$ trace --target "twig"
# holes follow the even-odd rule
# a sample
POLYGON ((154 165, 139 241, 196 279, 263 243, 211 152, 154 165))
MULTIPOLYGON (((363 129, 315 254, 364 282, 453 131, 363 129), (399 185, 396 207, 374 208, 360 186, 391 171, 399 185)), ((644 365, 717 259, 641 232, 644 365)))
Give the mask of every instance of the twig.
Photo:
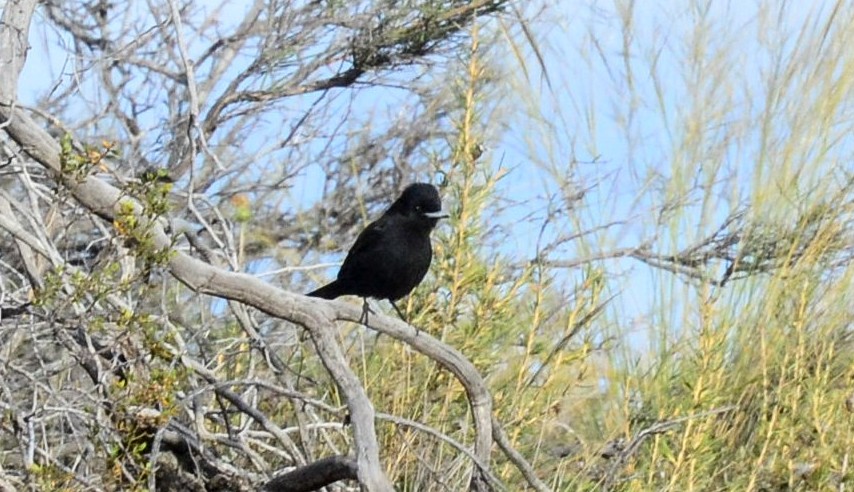
POLYGON ((609 490, 613 484, 616 477, 627 461, 640 447, 644 440, 651 436, 664 433, 690 420, 694 420, 730 412, 737 409, 738 405, 730 405, 682 417, 667 421, 658 422, 638 432, 632 441, 619 454, 614 460, 605 476, 600 481, 604 490, 609 490))
POLYGON ((537 476, 533 468, 517 450, 513 447, 497 419, 493 416, 493 438, 500 448, 511 462, 517 467, 528 482, 533 488, 539 492, 549 492, 550 490, 537 476))
POLYGON ((479 458, 461 443, 429 426, 409 419, 388 414, 377 412, 377 418, 388 421, 398 425, 415 429, 430 435, 442 441, 464 454, 476 464, 480 469, 482 474, 490 481, 492 485, 500 490, 507 490, 499 479, 489 470, 488 464, 482 463, 479 458))

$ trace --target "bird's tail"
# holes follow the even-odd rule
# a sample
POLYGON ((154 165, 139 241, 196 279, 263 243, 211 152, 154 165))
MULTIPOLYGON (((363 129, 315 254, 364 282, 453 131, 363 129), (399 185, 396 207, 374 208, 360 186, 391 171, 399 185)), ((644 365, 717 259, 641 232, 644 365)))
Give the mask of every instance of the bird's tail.
POLYGON ((340 290, 340 286, 336 280, 305 295, 315 297, 331 300, 343 295, 340 290))

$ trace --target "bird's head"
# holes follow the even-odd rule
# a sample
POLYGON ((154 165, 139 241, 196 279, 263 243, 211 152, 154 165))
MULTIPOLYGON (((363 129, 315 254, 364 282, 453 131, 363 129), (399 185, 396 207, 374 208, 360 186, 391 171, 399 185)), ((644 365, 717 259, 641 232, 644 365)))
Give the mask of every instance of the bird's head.
POLYGON ((415 219, 420 223, 431 228, 435 226, 439 219, 448 217, 447 213, 443 211, 438 191, 435 186, 427 183, 415 183, 407 187, 396 201, 390 208, 388 213, 394 213, 403 215, 415 219))

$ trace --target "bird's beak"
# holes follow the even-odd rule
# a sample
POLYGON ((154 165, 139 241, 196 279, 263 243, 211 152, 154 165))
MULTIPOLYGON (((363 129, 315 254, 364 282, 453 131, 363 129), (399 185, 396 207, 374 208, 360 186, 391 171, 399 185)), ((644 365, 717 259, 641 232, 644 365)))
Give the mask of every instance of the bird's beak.
POLYGON ((437 219, 448 218, 449 214, 444 211, 440 210, 441 211, 431 212, 424 212, 423 214, 425 217, 437 219))

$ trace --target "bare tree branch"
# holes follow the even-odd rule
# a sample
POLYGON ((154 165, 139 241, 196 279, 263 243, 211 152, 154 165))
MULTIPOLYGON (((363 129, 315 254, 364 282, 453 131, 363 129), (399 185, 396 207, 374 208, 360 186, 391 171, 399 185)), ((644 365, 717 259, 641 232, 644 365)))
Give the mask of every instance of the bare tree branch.
MULTIPOLYGON (((475 17, 501 11, 507 2, 482 0, 386 10, 373 4, 370 15, 348 17, 313 1, 293 10, 288 2, 253 2, 241 21, 219 29, 216 15, 192 17, 193 4, 170 1, 168 9, 153 9, 144 21, 117 15, 112 5, 74 0, 75 5, 46 1, 46 18, 70 36, 77 89, 60 83, 33 108, 19 106, 17 84, 26 56, 26 39, 36 2, 7 2, 0 27, 0 57, 11 62, 0 78, 0 124, 18 182, 0 201, 0 227, 12 234, 2 246, 20 257, 16 289, 29 282, 38 292, 36 304, 18 318, 29 325, 26 339, 0 325, 0 333, 18 350, 27 343, 39 349, 20 366, 4 356, 0 371, 13 371, 4 391, 29 395, 33 407, 60 408, 30 419, 11 405, 27 467, 42 462, 80 480, 90 480, 92 470, 115 466, 119 487, 138 485, 197 488, 219 481, 236 490, 265 481, 275 463, 286 462, 319 481, 355 478, 367 490, 392 490, 381 460, 373 404, 349 363, 338 337, 337 321, 359 322, 361 310, 343 302, 329 303, 294 294, 239 271, 260 258, 265 244, 290 244, 297 259, 311 248, 328 249, 310 229, 329 219, 338 229, 324 237, 343 242, 359 229, 366 211, 430 160, 418 151, 431 141, 447 138, 448 96, 428 82, 409 90, 419 110, 403 110, 383 129, 351 133, 340 117, 336 129, 324 126, 324 114, 349 112, 332 89, 365 90, 400 76, 400 66, 433 66, 436 54, 457 43, 475 17), (318 155, 314 142, 324 142, 322 168, 341 170, 325 175, 326 201, 306 208, 312 226, 297 212, 282 205, 282 189, 318 155), (282 131, 280 140, 260 142, 260 150, 242 153, 242 143, 269 114, 277 114, 302 95, 322 91, 282 131), (352 440, 339 424, 325 422, 322 413, 332 413, 326 399, 300 392, 306 382, 342 397, 351 421, 352 440), (290 358, 306 358, 307 351, 294 334, 308 332, 325 374, 295 370, 290 358), (292 405, 287 429, 272 419, 263 391, 274 391, 292 405), (95 81, 106 102, 78 109, 74 97, 85 81, 95 81), (247 194, 257 201, 259 232, 248 231, 238 217, 247 194), (51 421, 74 427, 72 447, 61 432, 36 439, 36 424, 51 421), (351 454, 353 459, 332 459, 333 476, 315 475, 315 456, 351 454), (82 386, 55 391, 41 382, 57 374, 82 386), (68 460, 92 447, 117 450, 107 458, 68 460), (225 308, 226 321, 211 320, 211 314, 225 308), (30 197, 29 210, 15 202, 18 196, 30 197), (153 125, 149 117, 165 105, 167 109, 153 125), (184 310, 192 301, 212 309, 184 310), (335 385, 324 388, 316 381, 325 377, 335 385), (354 208, 354 189, 365 200, 354 208), (329 31, 349 34, 327 38, 329 31), (328 49, 310 52, 328 41, 328 49)), ((490 470, 494 428, 491 394, 474 365, 461 352, 398 320, 376 314, 368 326, 414 348, 453 374, 463 387, 474 424, 469 445, 419 423, 400 418, 395 421, 444 438, 471 459, 471 489, 486 490, 504 487, 490 470)), ((536 484, 530 466, 518 455, 510 459, 536 484)), ((285 267, 280 271, 293 276, 309 270, 285 267)), ((278 491, 284 477, 265 484, 278 491)))

